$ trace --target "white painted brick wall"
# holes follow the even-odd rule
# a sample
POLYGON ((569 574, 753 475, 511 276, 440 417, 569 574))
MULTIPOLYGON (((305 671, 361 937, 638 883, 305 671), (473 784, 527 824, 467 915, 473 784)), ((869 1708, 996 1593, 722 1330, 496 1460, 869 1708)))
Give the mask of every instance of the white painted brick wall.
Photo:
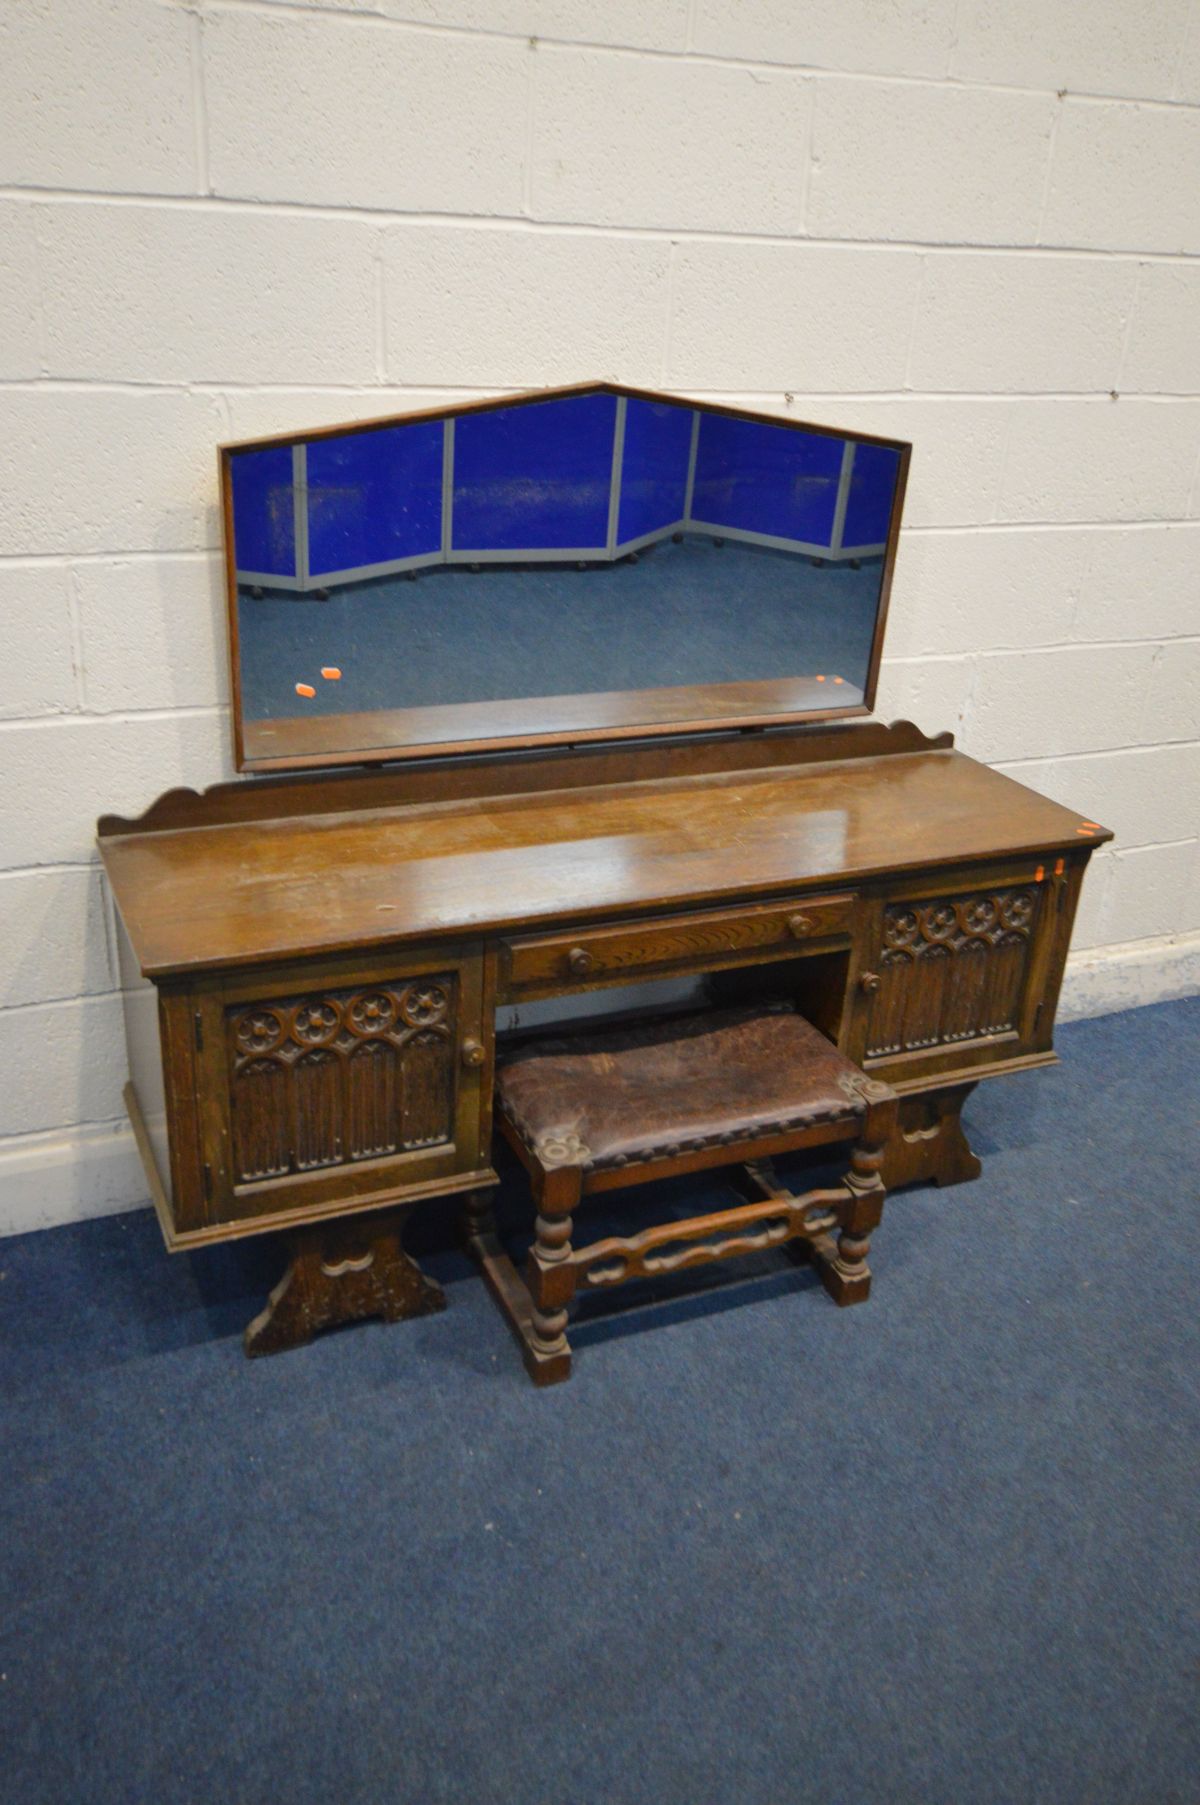
POLYGON ((101 874, 95 865, 73 869, 61 866, 0 874, 0 942, 6 950, 0 977, 0 1009, 112 991, 114 978, 105 931, 101 874))
MULTIPOLYGON (((73 711, 78 705, 77 679, 74 666, 70 568, 63 564, 0 563, 0 620, 9 655, 0 694, 0 718, 27 719, 73 711)), ((6 813, 14 801, 7 792, 3 797, 6 813)))
POLYGON ((1101 641, 1134 638, 1168 640, 1196 634, 1200 625, 1200 523, 1092 530, 1087 533, 1090 550, 1086 607, 1080 610, 1074 637, 1090 636, 1101 641))
POLYGON ((1200 392, 1200 267, 1188 262, 1161 262, 1141 265, 1139 274, 1137 304, 1121 373, 1121 387, 1151 393, 1200 392))
POLYGON ((298 212, 218 211, 160 207, 62 204, 34 209, 43 297, 45 375, 92 382, 165 383, 286 383, 301 375, 308 382, 369 384, 377 377, 375 273, 378 233, 359 223, 314 218, 298 212))
POLYGON ((204 88, 212 185, 217 194, 324 206, 477 214, 512 214, 520 209, 527 136, 528 52, 512 39, 414 31, 367 16, 310 18, 238 6, 204 9, 204 88))
POLYGON ((46 1131, 67 1121, 93 1122, 117 1119, 121 1113, 124 1054, 124 1023, 120 997, 109 994, 4 1011, 5 1051, 8 1077, 0 1093, 0 1138, 46 1131))
POLYGON ((734 6, 727 0, 695 0, 692 46, 696 51, 726 57, 816 69, 937 77, 946 73, 956 0, 912 0, 911 4, 893 6, 874 0, 808 0, 801 6, 794 0, 741 0, 734 6))
POLYGON ((1200 919, 1200 0, 1001 0, 225 0, 23 0, 0 9, 0 1172, 55 1171, 80 1210, 132 1200, 118 1136, 123 1039, 92 838, 98 812, 140 810, 164 788, 229 776, 214 446, 221 439, 400 410, 468 394, 603 375, 913 439, 916 448, 878 712, 905 715, 1117 829, 1086 883, 1075 944, 1153 987, 1157 958, 1183 971, 1200 919))
POLYGON ((1190 0, 1159 0, 1145 8, 1117 5, 1087 6, 1068 0, 961 0, 958 17, 958 39, 951 65, 952 74, 965 81, 997 83, 1156 99, 1169 99, 1191 10, 1190 0))
POLYGON ((1178 74, 1174 91, 1174 98, 1194 104, 1200 104, 1200 26, 1193 6, 1190 16, 1187 34, 1180 59, 1178 74))
POLYGON ((157 551, 214 547, 220 542, 214 447, 223 429, 223 415, 215 397, 184 389, 167 390, 65 385, 46 380, 3 390, 3 430, 0 434, 0 559, 35 554, 57 557, 90 552, 157 551))
POLYGON ((100 559, 77 563, 71 570, 78 633, 80 706, 89 715, 182 708, 217 709, 227 700, 225 586, 219 560, 208 554, 178 554, 134 559, 100 559))
POLYGON ((151 0, 107 0, 101 5, 83 0, 19 0, 0 9, 0 181, 32 189, 60 188, 109 193, 195 194, 198 186, 195 77, 191 15, 183 6, 151 0))
POLYGON ((831 78, 816 85, 808 232, 838 238, 1000 244, 1030 241, 1036 233, 1046 163, 1056 115, 1055 98, 1044 93, 971 87, 831 78))
POLYGON ((545 47, 535 57, 530 144, 532 213, 539 220, 627 226, 792 235, 800 229, 803 213, 803 173, 809 133, 810 85, 792 73, 733 68, 687 59, 645 59, 633 54, 545 47))
POLYGON ((1131 397, 1116 402, 1104 398, 1019 400, 1012 405, 1005 467, 994 518, 1005 521, 1133 521, 1182 518, 1188 515, 1200 429, 1200 401, 1131 397))
POLYGON ((34 213, 29 207, 0 202, 0 381, 37 378, 41 366, 38 305, 39 291, 34 213))
POLYGON ((1062 108, 1055 140, 1041 237, 1045 243, 1119 250, 1137 249, 1167 253, 1196 253, 1200 248, 1200 114, 1193 105, 1165 107, 1067 98, 1062 108))
POLYGON ((973 252, 927 258, 913 332, 909 380, 912 386, 979 392, 1095 391, 1114 384, 1133 304, 1138 271, 1130 259, 1102 263, 1083 257, 1004 258, 973 252), (981 321, 994 321, 994 331, 980 332, 981 321))
POLYGON ((394 382, 479 388, 480 345, 487 345, 488 386, 528 387, 624 373, 627 381, 652 385, 660 381, 669 320, 671 247, 658 238, 423 225, 393 225, 382 232, 382 265, 386 296, 386 370, 394 382))
POLYGON ((670 339, 666 362, 666 382, 685 390, 766 391, 771 406, 778 406, 778 383, 789 391, 881 391, 904 386, 921 260, 904 251, 804 245, 797 243, 695 240, 681 244, 676 254, 670 339))

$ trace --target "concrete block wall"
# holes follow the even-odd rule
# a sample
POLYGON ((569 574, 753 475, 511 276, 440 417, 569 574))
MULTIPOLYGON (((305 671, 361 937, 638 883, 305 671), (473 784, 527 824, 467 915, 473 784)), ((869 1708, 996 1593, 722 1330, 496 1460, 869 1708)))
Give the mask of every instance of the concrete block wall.
POLYGON ((1082 1012, 1198 987, 1200 966, 1200 0, 764 0, 21 0, 0 10, 0 1228, 22 1227, 143 1199, 121 1114, 122 1026, 91 833, 101 810, 139 811, 166 787, 230 775, 213 446, 221 439, 596 374, 912 438, 916 450, 879 713, 909 716, 1118 830, 1086 886, 1066 1007, 1082 1012))

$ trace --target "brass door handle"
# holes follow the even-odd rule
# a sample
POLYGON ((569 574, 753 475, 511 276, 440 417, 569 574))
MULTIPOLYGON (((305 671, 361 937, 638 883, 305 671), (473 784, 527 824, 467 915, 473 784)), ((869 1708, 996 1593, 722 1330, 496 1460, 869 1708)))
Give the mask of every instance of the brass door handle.
POLYGON ((463 1065, 469 1068, 477 1068, 484 1063, 486 1056, 485 1048, 479 1041, 472 1038, 468 1038, 463 1041, 460 1052, 463 1065))
POLYGON ((576 947, 571 950, 567 957, 567 964, 573 973, 581 976, 586 975, 592 970, 594 963, 593 955, 584 948, 576 947))
POLYGON ((878 974, 869 971, 861 974, 858 981, 860 990, 867 994, 875 994, 880 988, 881 980, 878 974))
POLYGON ((796 938, 801 938, 812 931, 815 924, 813 918, 802 913, 797 913, 789 916, 787 923, 789 932, 796 938))

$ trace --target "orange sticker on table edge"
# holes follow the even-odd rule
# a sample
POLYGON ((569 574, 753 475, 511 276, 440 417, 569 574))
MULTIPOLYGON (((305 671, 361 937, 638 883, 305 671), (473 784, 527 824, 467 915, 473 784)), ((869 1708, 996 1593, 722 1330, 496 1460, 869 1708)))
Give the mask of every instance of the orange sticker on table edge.
POLYGON ((311 698, 315 696, 315 691, 314 687, 308 684, 297 682, 295 685, 295 692, 302 697, 311 698))
POLYGON ((342 673, 339 667, 330 666, 321 668, 321 675, 323 679, 331 681, 337 681, 341 679, 342 673))
POLYGON ((1065 863, 1064 859, 1060 858, 1056 861, 1055 868, 1055 875, 1060 876, 1064 873, 1065 863))
POLYGON ((1044 867, 1040 865, 1035 869, 1035 883, 1041 883, 1044 878, 1044 867))

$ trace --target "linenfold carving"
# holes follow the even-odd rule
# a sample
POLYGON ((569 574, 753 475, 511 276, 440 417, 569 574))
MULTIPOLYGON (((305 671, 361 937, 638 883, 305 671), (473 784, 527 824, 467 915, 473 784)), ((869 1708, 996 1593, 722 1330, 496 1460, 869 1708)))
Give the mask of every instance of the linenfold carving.
POLYGON ((230 1008, 226 1014, 236 1182, 246 1183, 444 1143, 453 1135, 456 979, 452 973, 359 990, 341 990, 230 1008))
POLYGON ((873 990, 867 1040, 867 1056, 875 1058, 1016 1031, 1040 892, 1031 886, 892 904, 885 909, 879 955, 879 984, 873 990))

